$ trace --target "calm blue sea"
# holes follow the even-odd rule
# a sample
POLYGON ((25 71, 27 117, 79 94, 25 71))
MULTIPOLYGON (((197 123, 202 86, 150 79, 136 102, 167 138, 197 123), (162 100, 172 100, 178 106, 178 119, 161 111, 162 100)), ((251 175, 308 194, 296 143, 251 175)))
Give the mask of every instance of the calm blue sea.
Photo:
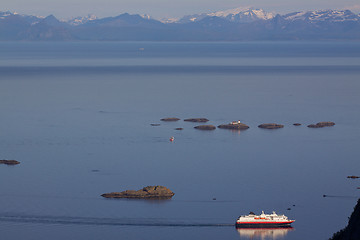
POLYGON ((73 42, 12 43, 0 42, 0 159, 15 159, 22 162, 16 166, 0 165, 0 225, 1 239, 61 240, 68 239, 154 239, 158 240, 211 239, 326 239, 345 226, 360 194, 360 181, 347 179, 347 175, 360 175, 360 42, 275 42, 233 43, 73 42), (240 214, 276 211, 296 220, 292 229, 284 230, 236 230, 233 223, 240 214), (102 193, 132 189, 136 190, 149 185, 165 185, 176 193, 170 201, 110 200, 100 197, 102 193), (247 130, 239 132, 217 129, 213 131, 200 131, 192 128, 199 124, 182 121, 194 117, 207 117, 210 124, 218 125, 239 119, 251 127, 247 130), (334 127, 311 129, 305 126, 321 121, 332 121, 336 123, 334 127), (259 124, 273 122, 285 125, 284 129, 272 130, 258 129, 259 124), (160 122, 163 117, 177 117, 183 119, 177 122, 160 122), (296 122, 303 123, 298 127, 292 126, 296 122), (171 135, 176 139, 169 143, 171 135), (157 122, 161 126, 150 126, 157 122))

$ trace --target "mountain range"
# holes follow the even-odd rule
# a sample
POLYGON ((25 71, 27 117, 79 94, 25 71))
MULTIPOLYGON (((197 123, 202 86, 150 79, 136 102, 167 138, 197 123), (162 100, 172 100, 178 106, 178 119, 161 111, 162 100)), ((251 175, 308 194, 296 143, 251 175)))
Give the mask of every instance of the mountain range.
POLYGON ((126 13, 114 17, 98 18, 92 14, 85 17, 77 17, 68 21, 59 20, 52 15, 45 17, 26 15, 9 12, 0 12, 0 40, 5 41, 79 41, 83 40, 126 41, 243 41, 268 40, 360 40, 360 15, 347 10, 324 10, 300 12, 295 12, 281 15, 267 12, 261 9, 247 8, 236 8, 230 10, 190 15, 177 19, 168 19, 156 20, 147 15, 130 14, 126 13))

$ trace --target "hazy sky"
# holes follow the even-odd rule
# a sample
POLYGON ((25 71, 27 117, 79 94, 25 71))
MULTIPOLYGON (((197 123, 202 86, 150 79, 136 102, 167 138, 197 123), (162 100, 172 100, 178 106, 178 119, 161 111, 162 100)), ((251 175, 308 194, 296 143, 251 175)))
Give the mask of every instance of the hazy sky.
POLYGON ((249 7, 262 8, 267 11, 279 13, 286 13, 298 10, 338 9, 349 9, 357 13, 360 12, 360 0, 1 0, 0 11, 15 11, 22 14, 37 15, 46 16, 53 13, 57 18, 67 18, 79 16, 84 16, 88 14, 94 14, 100 17, 111 16, 115 16, 126 12, 131 13, 148 14, 155 18, 170 17, 182 17, 183 15, 224 10, 239 7, 249 7))

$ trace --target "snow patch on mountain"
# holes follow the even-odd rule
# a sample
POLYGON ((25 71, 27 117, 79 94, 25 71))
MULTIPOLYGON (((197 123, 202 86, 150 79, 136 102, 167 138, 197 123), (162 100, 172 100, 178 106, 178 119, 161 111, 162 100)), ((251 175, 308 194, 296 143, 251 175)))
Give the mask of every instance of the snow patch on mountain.
POLYGON ((81 25, 90 21, 96 20, 97 18, 98 17, 92 14, 90 14, 84 17, 78 16, 80 17, 76 17, 68 21, 67 22, 71 25, 76 26, 81 25))
POLYGON ((4 12, 0 11, 0 19, 4 19, 10 16, 18 15, 23 16, 27 16, 25 15, 20 15, 20 14, 16 12, 12 12, 8 11, 4 12))
POLYGON ((148 20, 152 19, 150 15, 146 14, 139 15, 141 16, 141 17, 147 20, 148 20))
POLYGON ((181 19, 177 18, 161 18, 163 19, 159 19, 159 21, 166 24, 169 23, 175 23, 179 21, 181 19))
POLYGON ((4 12, 0 11, 0 19, 4 19, 9 16, 12 15, 14 14, 9 11, 4 12))

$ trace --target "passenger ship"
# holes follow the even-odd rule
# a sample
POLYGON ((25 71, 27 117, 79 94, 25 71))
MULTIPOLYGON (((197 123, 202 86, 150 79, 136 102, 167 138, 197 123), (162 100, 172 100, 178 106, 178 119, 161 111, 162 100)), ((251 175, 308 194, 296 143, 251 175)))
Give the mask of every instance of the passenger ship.
POLYGON ((253 228, 257 227, 262 228, 286 227, 290 227, 291 223, 292 223, 296 220, 290 220, 284 215, 277 215, 273 210, 273 214, 264 214, 263 210, 261 215, 256 215, 252 212, 251 211, 249 215, 243 215, 238 218, 236 222, 236 227, 240 228, 243 227, 248 227, 253 228))

